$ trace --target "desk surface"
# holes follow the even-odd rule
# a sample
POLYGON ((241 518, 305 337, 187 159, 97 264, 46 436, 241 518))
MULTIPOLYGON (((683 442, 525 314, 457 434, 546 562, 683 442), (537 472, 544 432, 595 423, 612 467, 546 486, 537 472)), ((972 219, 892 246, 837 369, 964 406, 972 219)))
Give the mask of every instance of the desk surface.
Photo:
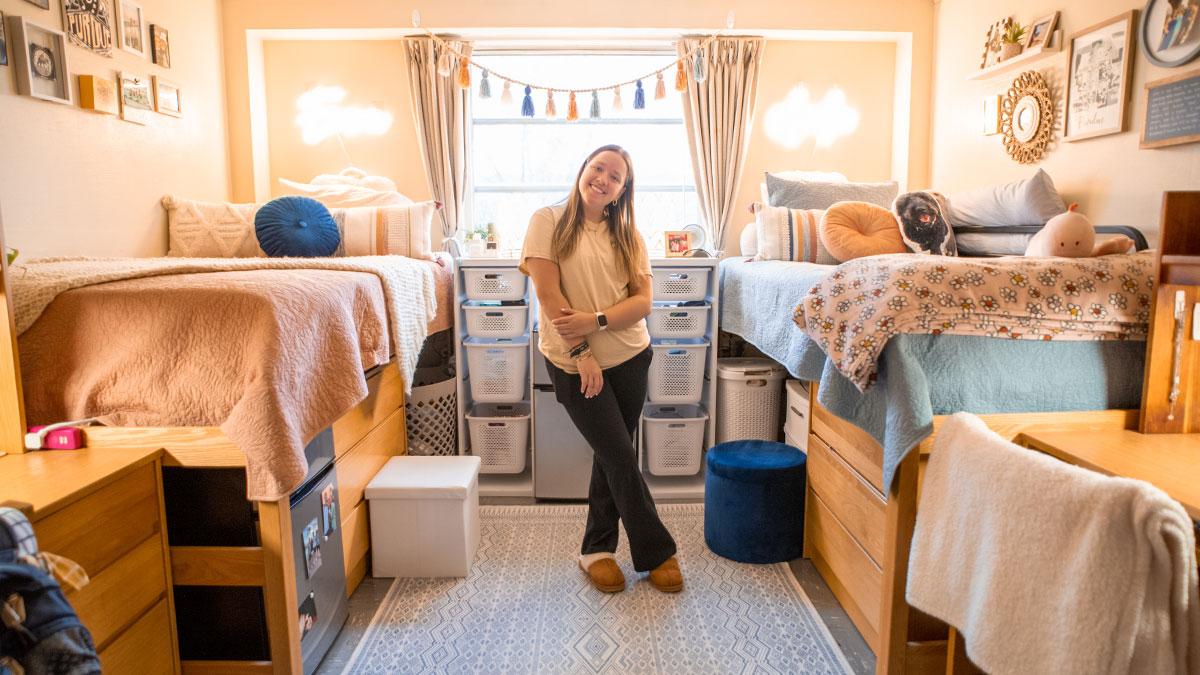
POLYGON ((1145 434, 1127 431, 1034 431, 1020 434, 1014 442, 1047 453, 1064 461, 1110 475, 1139 479, 1153 484, 1181 503, 1193 520, 1200 520, 1200 434, 1145 434))
POLYGON ((161 449, 133 448, 87 448, 76 450, 52 450, 0 456, 0 503, 11 500, 17 508, 27 509, 27 518, 38 520, 70 502, 110 483, 134 469, 153 461, 162 455, 161 449))

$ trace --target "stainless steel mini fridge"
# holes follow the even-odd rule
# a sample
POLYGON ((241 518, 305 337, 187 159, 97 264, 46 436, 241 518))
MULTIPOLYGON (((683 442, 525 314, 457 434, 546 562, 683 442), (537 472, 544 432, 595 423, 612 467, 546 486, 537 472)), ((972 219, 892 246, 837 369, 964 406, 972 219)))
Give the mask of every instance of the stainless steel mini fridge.
POLYGON ((565 409, 557 400, 544 357, 538 348, 538 331, 534 330, 531 343, 533 355, 533 389, 534 449, 535 456, 534 497, 540 499, 586 499, 592 466, 592 449, 574 425, 565 409))

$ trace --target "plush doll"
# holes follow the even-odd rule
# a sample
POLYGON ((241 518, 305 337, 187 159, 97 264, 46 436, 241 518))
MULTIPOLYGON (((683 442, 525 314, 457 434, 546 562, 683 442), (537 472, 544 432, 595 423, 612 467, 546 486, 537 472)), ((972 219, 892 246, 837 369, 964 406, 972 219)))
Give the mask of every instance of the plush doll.
POLYGON ((1030 239, 1025 253, 1026 257, 1089 257, 1123 253, 1127 253, 1133 244, 1131 239, 1122 235, 1097 243, 1095 239, 1095 228, 1088 217, 1076 211, 1078 204, 1072 203, 1066 212, 1053 217, 1030 239))

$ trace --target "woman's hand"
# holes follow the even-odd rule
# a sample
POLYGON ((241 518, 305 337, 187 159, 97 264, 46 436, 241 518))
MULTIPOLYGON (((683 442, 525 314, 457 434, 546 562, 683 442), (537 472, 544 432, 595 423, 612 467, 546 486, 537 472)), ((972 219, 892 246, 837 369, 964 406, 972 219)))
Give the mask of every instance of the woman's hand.
POLYGON ((579 371, 581 382, 581 393, 587 398, 592 398, 599 394, 603 387, 603 376, 602 371, 594 357, 588 356, 577 361, 576 364, 579 371))
POLYGON ((582 312, 568 308, 562 308, 560 311, 562 315, 552 321, 554 328, 564 340, 572 340, 584 338, 598 329, 596 315, 588 312, 582 312))

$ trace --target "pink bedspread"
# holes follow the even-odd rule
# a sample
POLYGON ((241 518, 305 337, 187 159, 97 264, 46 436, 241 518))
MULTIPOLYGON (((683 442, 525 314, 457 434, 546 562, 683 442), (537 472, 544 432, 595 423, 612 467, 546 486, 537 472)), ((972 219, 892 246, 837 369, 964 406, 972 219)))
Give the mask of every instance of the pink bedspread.
POLYGON ((811 288, 794 313, 795 323, 820 345, 837 369, 863 391, 873 382, 877 360, 889 338, 899 333, 968 335, 1033 340, 1144 340, 1148 329, 1154 266, 1154 252, 1081 259, 1012 257, 985 259, 897 254, 856 259, 843 264, 811 288))
POLYGON ((108 424, 127 426, 219 426, 247 455, 248 498, 277 499, 298 485, 306 473, 303 445, 367 395, 364 370, 389 362, 394 349, 389 337, 388 309, 379 277, 367 272, 296 270, 254 270, 154 276, 88 286, 60 293, 19 341, 26 408, 30 425, 97 416, 108 424))

